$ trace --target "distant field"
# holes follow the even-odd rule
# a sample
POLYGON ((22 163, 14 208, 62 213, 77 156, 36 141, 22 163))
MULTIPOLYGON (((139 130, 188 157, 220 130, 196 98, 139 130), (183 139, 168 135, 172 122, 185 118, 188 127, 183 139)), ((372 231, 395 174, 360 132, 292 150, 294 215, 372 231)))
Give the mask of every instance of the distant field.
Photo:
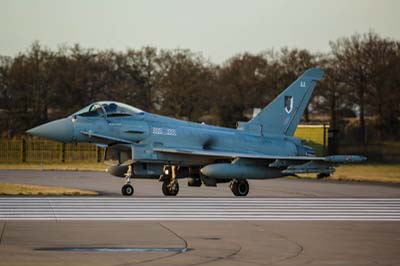
MULTIPOLYGON (((400 183, 400 164, 359 164, 355 165, 343 165, 336 168, 336 172, 330 177, 327 179, 332 180, 361 181, 377 182, 392 183, 400 183)), ((303 174, 305 175, 300 175, 301 178, 316 178, 315 175, 303 174)))
POLYGON ((0 195, 30 195, 53 196, 59 196, 57 195, 64 196, 94 196, 99 194, 96 192, 85 190, 71 188, 59 187, 43 186, 23 184, 5 183, 0 183, 0 195))
POLYGON ((345 165, 337 168, 337 170, 331 178, 331 179, 340 180, 369 181, 370 181, 400 183, 400 164, 387 165, 385 164, 373 164, 369 165, 345 165))

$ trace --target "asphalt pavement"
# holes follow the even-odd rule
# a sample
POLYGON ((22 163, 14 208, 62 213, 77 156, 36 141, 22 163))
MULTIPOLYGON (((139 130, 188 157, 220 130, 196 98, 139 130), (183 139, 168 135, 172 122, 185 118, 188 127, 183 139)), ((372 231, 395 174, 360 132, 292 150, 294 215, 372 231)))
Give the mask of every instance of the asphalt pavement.
MULTIPOLYGON (((400 185, 389 185, 373 183, 318 180, 312 180, 289 178, 277 178, 279 179, 259 180, 249 180, 250 190, 248 197, 290 197, 294 198, 303 197, 310 198, 317 197, 319 198, 324 197, 329 198, 336 197, 340 198, 365 197, 365 198, 388 197, 400 198, 400 185)), ((0 170, 0 182, 8 182, 55 186, 62 186, 92 190, 96 191, 105 196, 121 196, 121 188, 124 183, 124 179, 112 176, 105 172, 54 171, 7 170, 0 170)), ((187 179, 182 179, 179 181, 180 187, 178 197, 234 197, 227 183, 220 184, 216 187, 187 187, 187 179)), ((134 197, 163 197, 161 190, 161 183, 156 180, 133 179, 132 184, 135 189, 134 197)))
POLYGON ((177 198, 162 197, 161 184, 154 180, 134 180, 135 197, 121 197, 119 193, 123 180, 109 176, 105 173, 88 172, 38 171, 0 171, 0 182, 9 182, 74 187, 98 191, 102 195, 95 197, 0 197, 0 265, 227 265, 400 265, 400 187, 380 184, 311 180, 279 179, 250 182, 251 190, 248 198, 234 198, 226 183, 214 188, 192 188, 185 185, 185 180, 181 180, 181 190, 177 198))

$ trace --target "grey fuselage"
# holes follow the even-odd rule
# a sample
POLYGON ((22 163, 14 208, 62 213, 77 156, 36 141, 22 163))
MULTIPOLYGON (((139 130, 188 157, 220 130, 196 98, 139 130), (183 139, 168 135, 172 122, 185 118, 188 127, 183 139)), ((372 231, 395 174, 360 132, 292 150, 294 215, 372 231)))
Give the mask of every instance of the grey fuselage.
POLYGON ((188 150, 193 149, 202 149, 235 152, 244 152, 249 151, 262 154, 273 154, 277 156, 293 156, 306 155, 304 147, 300 144, 300 140, 295 138, 282 135, 256 135, 236 129, 220 127, 185 121, 143 112, 133 116, 115 117, 106 118, 104 117, 85 117, 77 116, 74 120, 74 138, 71 142, 82 142, 110 144, 110 141, 103 142, 96 138, 81 134, 81 132, 86 132, 110 136, 114 138, 129 141, 132 149, 132 161, 137 162, 160 163, 170 163, 189 166, 195 164, 203 165, 212 162, 213 158, 201 156, 196 156, 173 154, 166 154, 154 152, 153 149, 159 147, 169 147, 180 148, 188 150))

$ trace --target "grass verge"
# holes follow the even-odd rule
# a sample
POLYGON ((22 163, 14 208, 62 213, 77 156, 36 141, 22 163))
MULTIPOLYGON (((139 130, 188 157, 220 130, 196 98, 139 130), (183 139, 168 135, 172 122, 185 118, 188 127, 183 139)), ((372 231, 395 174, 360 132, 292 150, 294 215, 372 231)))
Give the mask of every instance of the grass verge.
MULTIPOLYGON (((336 172, 331 176, 326 179, 331 180, 358 181, 376 182, 391 183, 400 183, 400 164, 356 164, 352 165, 343 165, 336 168, 336 172)), ((308 178, 315 179, 317 175, 306 174, 302 174, 298 176, 301 178, 308 178)))
POLYGON ((104 171, 108 167, 103 163, 10 163, 12 164, 0 163, 0 170, 47 170, 49 171, 54 170, 77 171, 104 171))
POLYGON ((99 194, 93 191, 62 187, 44 186, 24 184, 4 183, 0 183, 0 195, 26 195, 33 196, 31 195, 50 196, 94 196, 99 194))

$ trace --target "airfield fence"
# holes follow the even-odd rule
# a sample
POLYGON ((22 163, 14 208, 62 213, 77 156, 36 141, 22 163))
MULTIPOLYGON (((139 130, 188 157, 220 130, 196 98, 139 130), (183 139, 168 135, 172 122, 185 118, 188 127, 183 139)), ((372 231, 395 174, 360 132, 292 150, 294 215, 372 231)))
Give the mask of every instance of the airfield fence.
POLYGON ((16 140, 0 139, 0 163, 11 163, 26 162, 33 163, 52 162, 56 163, 63 162, 86 162, 88 163, 99 162, 103 160, 103 148, 90 144, 65 144, 46 140, 30 138, 29 139, 21 138, 23 139, 16 140))
MULTIPOLYGON (((101 162, 103 159, 104 149, 92 144, 65 144, 37 138, 22 138, 20 139, 0 139, 0 163, 22 163, 26 162, 31 163, 62 163, 75 162, 88 163, 101 162)), ((318 157, 325 154, 328 141, 328 126, 322 125, 299 125, 295 134, 295 136, 306 140, 304 144, 308 145, 314 148, 318 157)))

